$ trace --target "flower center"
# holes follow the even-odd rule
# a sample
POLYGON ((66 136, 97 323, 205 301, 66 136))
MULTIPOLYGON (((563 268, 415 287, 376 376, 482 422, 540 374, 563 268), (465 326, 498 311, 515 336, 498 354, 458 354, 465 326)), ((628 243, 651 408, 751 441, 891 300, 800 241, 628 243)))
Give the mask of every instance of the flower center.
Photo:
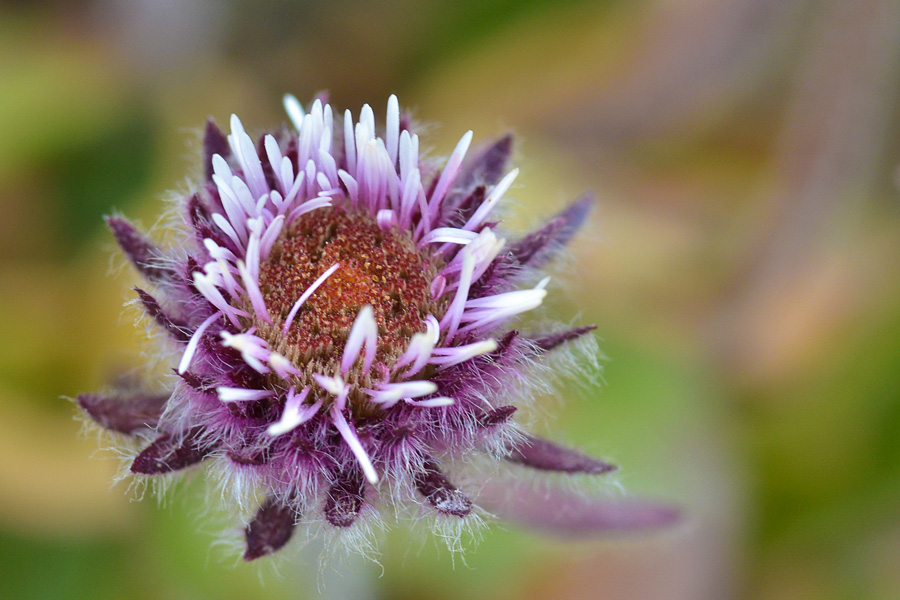
POLYGON ((275 349, 308 373, 334 374, 354 320, 365 305, 372 305, 378 328, 378 347, 375 360, 390 368, 407 347, 412 335, 425 329, 423 321, 427 315, 442 316, 444 303, 431 300, 430 284, 443 262, 428 251, 419 251, 408 232, 393 230, 383 231, 368 212, 347 206, 314 210, 300 217, 275 245, 268 259, 260 268, 260 288, 274 326, 259 325, 260 332, 275 349), (296 302, 320 276, 335 264, 340 265, 306 301, 295 315, 286 336, 281 335, 283 324, 296 302))

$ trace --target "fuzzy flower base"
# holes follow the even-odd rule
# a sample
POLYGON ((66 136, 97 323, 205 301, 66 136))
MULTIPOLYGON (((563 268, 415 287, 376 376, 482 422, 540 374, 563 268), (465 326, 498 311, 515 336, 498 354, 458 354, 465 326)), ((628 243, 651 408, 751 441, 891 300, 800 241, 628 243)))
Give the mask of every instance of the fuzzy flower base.
MULTIPOLYGON (((284 101, 293 128, 252 139, 233 115, 228 136, 209 122, 204 141, 206 181, 182 203, 179 247, 164 251, 122 217, 107 218, 119 246, 150 286, 134 290, 148 318, 167 334, 174 374, 164 394, 81 395, 77 403, 100 426, 140 441, 142 449, 129 465, 136 477, 170 476, 204 461, 218 478, 224 498, 249 518, 244 527, 246 561, 267 555, 285 546, 300 523, 323 521, 334 528, 356 530, 385 507, 418 518, 429 512, 437 519, 478 522, 478 508, 444 473, 450 463, 464 471, 476 455, 546 471, 600 475, 615 467, 522 431, 514 415, 530 388, 541 387, 538 367, 547 354, 590 333, 592 326, 527 335, 510 327, 514 318, 541 305, 550 282, 539 271, 584 221, 593 200, 585 195, 530 235, 509 241, 498 235, 496 210, 518 173, 506 170, 513 139, 504 137, 466 158, 473 133, 466 133, 443 165, 419 156, 419 141, 392 95, 383 128, 377 128, 372 109, 365 105, 356 122, 349 111, 336 119, 331 106, 317 99, 307 113, 292 96, 284 101)), ((604 529, 664 524, 674 516, 668 509, 641 506, 635 512, 623 507, 604 529)), ((527 522, 544 513, 548 524, 560 518, 547 496, 523 513, 524 491, 513 505, 527 522)))

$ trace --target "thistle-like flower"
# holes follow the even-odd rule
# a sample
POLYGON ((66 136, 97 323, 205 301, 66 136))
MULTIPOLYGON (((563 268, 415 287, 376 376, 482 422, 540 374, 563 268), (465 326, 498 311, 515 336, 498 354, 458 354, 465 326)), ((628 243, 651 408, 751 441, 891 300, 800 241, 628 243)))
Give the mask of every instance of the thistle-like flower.
POLYGON ((293 129, 253 140, 235 115, 227 136, 210 121, 205 132, 205 182, 182 202, 181 245, 165 252, 122 217, 107 218, 118 244, 151 287, 135 290, 145 313, 169 337, 174 371, 165 394, 81 395, 78 404, 100 425, 143 442, 129 469, 140 476, 168 475, 204 461, 218 477, 224 494, 251 516, 244 527, 247 561, 281 549, 299 523, 321 520, 336 528, 350 528, 378 513, 379 506, 432 512, 445 519, 473 519, 473 501, 449 480, 443 464, 466 464, 475 453, 544 470, 599 474, 614 467, 525 432, 513 420, 519 399, 545 354, 590 332, 592 326, 526 335, 510 327, 516 317, 541 305, 550 280, 538 270, 575 232, 587 215, 592 199, 583 196, 535 232, 509 242, 498 235, 496 211, 518 171, 505 172, 512 141, 508 135, 467 158, 472 132, 466 133, 443 165, 421 158, 418 138, 391 95, 384 127, 378 130, 371 107, 364 106, 356 122, 347 110, 341 123, 328 104, 316 99, 307 114, 293 96, 284 101, 293 129))

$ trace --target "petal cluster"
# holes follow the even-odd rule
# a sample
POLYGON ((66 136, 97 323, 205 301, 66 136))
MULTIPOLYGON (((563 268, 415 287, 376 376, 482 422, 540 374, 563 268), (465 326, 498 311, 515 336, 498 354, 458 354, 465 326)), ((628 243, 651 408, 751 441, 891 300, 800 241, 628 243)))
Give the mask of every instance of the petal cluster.
MULTIPOLYGON (((444 518, 468 518, 475 505, 444 473, 444 464, 465 463, 474 452, 544 470, 599 474, 613 469, 610 465, 523 432, 512 419, 518 401, 514 394, 546 353, 591 331, 591 327, 525 336, 511 327, 515 318, 542 305, 549 281, 538 272, 584 221, 592 199, 584 196, 533 233, 508 242, 499 234, 496 211, 518 174, 506 168, 512 138, 505 137, 470 155, 472 132, 466 132, 442 165, 420 155, 418 138, 391 95, 383 128, 377 130, 373 110, 365 105, 355 120, 349 110, 337 118, 328 104, 316 99, 308 112, 290 95, 284 103, 293 128, 253 139, 234 115, 227 135, 209 122, 204 143, 207 180, 184 203, 184 246, 165 252, 121 217, 107 219, 120 246, 153 289, 136 291, 141 305, 177 348, 172 364, 177 375, 167 395, 83 395, 78 403, 104 427, 146 441, 130 468, 135 474, 162 476, 204 461, 213 463, 223 490, 240 507, 256 511, 245 527, 247 560, 273 552, 287 543, 297 522, 319 518, 340 529, 377 514, 377 504, 430 510, 444 518), (398 302, 396 311, 405 311, 412 328, 392 333, 375 301, 344 305, 336 281, 349 278, 354 267, 341 260, 318 264, 284 305, 277 304, 271 288, 281 285, 264 274, 292 236, 300 236, 312 219, 395 240, 425 277, 421 303, 398 302), (329 319, 317 302, 327 301, 336 314, 353 310, 348 326, 318 346, 297 345, 300 317, 329 319)), ((391 286, 390 277, 365 284, 391 286)))

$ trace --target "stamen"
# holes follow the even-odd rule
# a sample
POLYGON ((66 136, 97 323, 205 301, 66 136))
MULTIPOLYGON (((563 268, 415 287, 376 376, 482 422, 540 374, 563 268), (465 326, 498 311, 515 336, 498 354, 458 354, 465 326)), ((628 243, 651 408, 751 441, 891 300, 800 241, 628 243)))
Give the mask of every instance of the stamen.
POLYGON ((239 402, 259 400, 273 396, 274 392, 271 390, 260 390, 243 388, 223 387, 217 387, 216 390, 220 401, 227 403, 232 402, 239 402))
POLYGON ((296 131, 300 131, 302 127, 305 114, 301 104, 296 97, 290 94, 286 94, 283 99, 283 103, 285 110, 289 117, 296 131))
POLYGON ((222 346, 234 348, 240 352, 243 360, 252 368, 259 373, 264 374, 270 372, 269 368, 264 365, 262 361, 269 361, 271 352, 265 341, 251 334, 255 329, 247 333, 233 334, 223 330, 220 334, 223 341, 222 346))
POLYGON ((433 220, 438 216, 440 205, 444 198, 451 184, 455 179, 459 171, 461 164, 471 142, 473 137, 473 132, 470 130, 463 135, 447 162, 443 170, 436 186, 429 200, 430 215, 433 220))
MULTIPOLYGON (((339 182, 337 164, 334 158, 330 152, 324 149, 320 148, 318 153, 319 161, 323 175, 327 178, 330 188, 339 188, 339 182)), ((323 135, 323 140, 330 142, 331 138, 330 131, 326 131, 323 135)))
POLYGON ((272 351, 268 358, 268 362, 272 369, 283 379, 287 379, 290 375, 297 376, 301 375, 303 373, 298 369, 297 369, 291 361, 279 353, 272 351))
POLYGON ((362 373, 367 374, 374 360, 377 347, 377 340, 378 330, 377 323, 374 317, 374 311, 371 305, 366 305, 359 312, 353 324, 345 346, 341 366, 341 374, 345 375, 355 362, 363 345, 366 350, 362 373))
POLYGON ((452 341, 461 320, 472 279, 475 266, 475 262, 468 245, 462 251, 462 267, 458 287, 454 298, 446 313, 440 323, 442 329, 446 329, 446 343, 452 341))
POLYGON ((261 162, 251 139, 246 133, 239 118, 233 114, 230 121, 232 133, 228 138, 230 145, 242 168, 247 185, 254 196, 258 197, 269 191, 262 168, 261 162))
POLYGON ((446 368, 469 360, 477 356, 495 351, 498 348, 496 340, 489 339, 462 346, 443 348, 436 348, 427 363, 437 365, 441 368, 446 368))
POLYGON ((204 242, 211 257, 215 259, 215 262, 207 263, 204 267, 204 272, 210 277, 215 277, 218 285, 223 288, 233 297, 243 293, 243 288, 239 286, 234 278, 235 268, 230 265, 228 261, 235 261, 237 260, 231 251, 218 246, 211 240, 207 238, 204 242))
POLYGON ((212 157, 212 165, 214 174, 218 176, 222 181, 226 182, 230 181, 233 176, 233 172, 224 157, 219 154, 214 154, 212 157))
POLYGON ((448 397, 438 397, 425 400, 413 400, 408 398, 404 398, 404 402, 412 406, 423 408, 435 408, 449 406, 455 404, 455 399, 448 397))
POLYGON ((231 189, 233 190, 241 209, 247 217, 252 217, 256 216, 256 198, 245 181, 237 176, 233 176, 231 184, 231 189))
POLYGON ((276 140, 271 134, 265 135, 264 144, 267 158, 270 166, 280 186, 281 192, 286 194, 293 183, 292 172, 290 178, 286 178, 281 175, 285 174, 281 170, 283 166, 283 156, 276 140))
POLYGON ((345 110, 344 117, 344 141, 346 165, 349 172, 356 173, 356 151, 353 133, 353 122, 352 115, 350 110, 345 110))
POLYGON ((442 227, 434 229, 427 234, 419 241, 418 246, 420 248, 430 243, 444 242, 462 245, 467 245, 478 237, 478 234, 474 232, 450 227, 442 227))
POLYGON ((287 336, 292 322, 297 313, 302 306, 309 298, 327 279, 331 275, 340 267, 339 262, 333 265, 314 281, 300 297, 293 306, 286 319, 282 331, 282 335, 287 336))
POLYGON ((249 274, 254 280, 258 280, 261 256, 260 245, 263 226, 263 217, 256 217, 247 220, 248 228, 251 232, 245 257, 245 263, 249 274))
POLYGON ((408 130, 401 131, 399 142, 399 152, 398 163, 401 180, 406 181, 411 174, 412 170, 417 167, 417 147, 413 149, 413 141, 411 135, 408 130))
POLYGON ((318 145, 319 155, 330 153, 332 140, 332 129, 330 124, 325 122, 323 118, 323 125, 318 145))
MULTIPOLYGON (((476 282, 486 270, 505 244, 505 240, 497 238, 496 234, 488 227, 481 229, 477 234, 471 233, 474 239, 468 244, 476 265, 472 280, 476 282)), ((442 271, 443 275, 448 276, 459 271, 461 267, 462 257, 458 254, 442 271)), ((440 252, 445 253, 453 246, 449 243, 445 243, 440 247, 440 252)))
POLYGON ((439 340, 440 336, 440 325, 437 320, 435 316, 428 314, 425 319, 428 331, 433 333, 434 339, 434 343, 437 344, 439 340))
POLYGON ((392 406, 402 399, 409 399, 428 395, 434 393, 438 388, 434 382, 425 380, 414 380, 401 382, 380 384, 376 390, 366 390, 366 393, 370 395, 373 402, 381 404, 387 409, 392 406))
POLYGON ((337 402, 332 406, 331 413, 332 421, 357 459, 368 481, 374 485, 378 483, 378 475, 368 455, 362 445, 354 429, 347 421, 340 410, 337 409, 337 402))
POLYGON ((424 202, 424 192, 422 189, 420 172, 418 168, 411 168, 411 172, 404 177, 401 201, 401 212, 400 225, 403 227, 409 227, 413 209, 421 197, 424 202))
POLYGON ((305 202, 292 210, 287 219, 288 223, 292 223, 300 216, 319 208, 329 207, 333 204, 330 198, 316 198, 305 202))
POLYGON ((267 228, 260 241, 260 257, 263 261, 267 259, 276 240, 282 229, 285 219, 284 215, 279 215, 271 221, 267 228))
POLYGON ((466 223, 463 228, 469 230, 476 230, 484 221, 510 187, 518 175, 519 169, 513 169, 492 190, 487 198, 484 202, 466 223))
POLYGON ((224 217, 219 213, 212 213, 212 219, 215 225, 233 241, 238 248, 243 248, 246 240, 246 234, 244 231, 243 235, 239 235, 229 220, 224 217))
POLYGON ((259 287, 257 279, 252 276, 243 262, 239 261, 237 266, 243 282, 245 289, 256 314, 260 319, 270 324, 273 322, 270 317, 259 287))
POLYGON ((235 327, 240 328, 241 324, 237 315, 247 316, 247 313, 239 309, 234 308, 225 300, 220 291, 216 288, 209 275, 198 271, 194 273, 193 278, 194 284, 197 289, 210 303, 221 311, 232 323, 235 327))
POLYGON ((439 327, 437 332, 433 331, 434 326, 431 321, 425 321, 429 331, 414 334, 410 341, 407 351, 400 357, 395 365, 395 371, 400 369, 408 364, 413 363, 400 377, 407 377, 413 375, 422 369, 430 358, 436 342, 435 332, 439 335, 439 327))
POLYGON ((338 175, 342 182, 347 187, 349 199, 350 199, 353 205, 358 205, 359 200, 358 191, 359 186, 355 178, 346 171, 342 170, 339 170, 338 175))
POLYGON ((213 239, 205 238, 203 241, 205 247, 214 260, 226 260, 236 262, 238 258, 230 250, 220 247, 213 239))
POLYGON ((295 395, 293 386, 291 386, 288 392, 284 410, 280 419, 267 428, 267 433, 272 436, 275 437, 291 431, 301 424, 309 420, 317 413, 323 402, 321 399, 312 405, 304 408, 303 404, 309 393, 310 389, 308 386, 303 389, 299 395, 295 395))
POLYGON ((431 295, 433 299, 437 299, 441 297, 444 293, 447 287, 447 282, 446 278, 442 275, 437 275, 433 280, 430 287, 431 295))
POLYGON ((369 104, 364 104, 361 110, 358 126, 362 126, 364 130, 365 134, 362 138, 363 142, 364 143, 374 138, 375 132, 376 131, 375 126, 374 112, 369 104))
POLYGON ((547 293, 544 288, 550 280, 545 277, 533 290, 519 290, 485 297, 468 301, 462 319, 467 325, 460 329, 460 333, 466 333, 473 330, 488 328, 520 313, 532 310, 540 306, 547 293))
POLYGON ((316 195, 316 189, 315 191, 317 176, 317 169, 314 161, 310 158, 306 163, 305 168, 306 197, 311 197, 316 195))
POLYGON ((394 211, 389 209, 383 209, 378 211, 376 218, 379 228, 385 231, 389 231, 392 226, 396 224, 396 221, 394 217, 394 211))
POLYGON ((397 164, 398 150, 399 124, 399 104, 396 95, 392 94, 389 98, 387 104, 386 124, 385 135, 386 148, 390 158, 392 167, 397 164))
POLYGON ((206 319, 195 331, 191 337, 186 348, 178 367, 178 373, 183 375, 189 367, 198 346, 200 340, 206 331, 216 320, 222 316, 222 312, 215 312, 206 319))
POLYGON ((342 378, 338 376, 332 377, 327 376, 316 373, 313 377, 319 386, 329 393, 339 397, 344 393, 345 389, 348 389, 342 378))
POLYGON ((324 172, 318 171, 316 177, 316 181, 320 189, 319 194, 327 193, 331 191, 332 183, 324 172))
MULTIPOLYGON (((289 192, 286 194, 284 202, 287 205, 292 202, 297 196, 305 180, 305 174, 302 170, 299 171, 289 192)), ((283 160, 283 165, 282 169, 284 172, 286 168, 293 169, 292 165, 289 159, 285 156, 286 166, 283 160)))

